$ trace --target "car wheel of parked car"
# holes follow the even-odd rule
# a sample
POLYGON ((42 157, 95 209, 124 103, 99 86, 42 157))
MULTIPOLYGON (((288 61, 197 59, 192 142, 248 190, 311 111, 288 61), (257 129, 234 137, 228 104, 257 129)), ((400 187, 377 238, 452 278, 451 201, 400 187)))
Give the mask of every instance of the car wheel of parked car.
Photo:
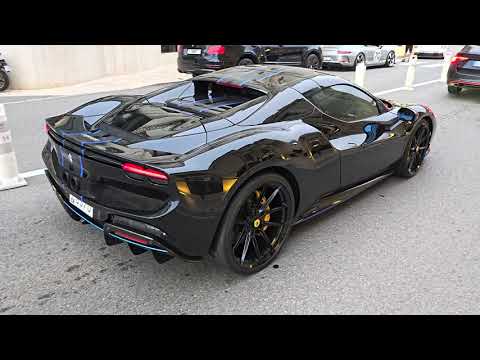
POLYGON ((9 80, 8 76, 5 71, 0 71, 0 91, 6 90, 8 88, 9 84, 9 80))
POLYGON ((386 60, 385 66, 388 67, 393 67, 395 63, 395 52, 392 51, 388 53, 386 60))
POLYGON ((254 178, 246 183, 233 198, 223 218, 214 252, 216 260, 236 272, 243 274, 250 274, 260 271, 271 263, 278 254, 288 235, 291 227, 294 214, 295 204, 294 194, 288 181, 283 177, 274 173, 265 173, 254 178))
POLYGON ((458 95, 461 91, 462 89, 460 87, 454 86, 448 86, 448 92, 451 94, 458 95))
POLYGON ((366 62, 365 61, 365 55, 363 53, 359 53, 356 58, 354 64, 354 68, 356 67, 358 63, 366 62))
POLYGON ((318 55, 314 54, 309 54, 311 55, 308 55, 305 61, 305 67, 315 69, 320 69, 321 67, 321 61, 318 55))
POLYGON ((238 65, 240 66, 244 66, 256 64, 255 63, 251 58, 243 58, 239 60, 238 65))
POLYGON ((422 121, 411 138, 401 161, 396 171, 397 175, 408 178, 415 176, 423 162, 423 161, 429 150, 431 137, 432 133, 426 120, 422 120, 422 121))

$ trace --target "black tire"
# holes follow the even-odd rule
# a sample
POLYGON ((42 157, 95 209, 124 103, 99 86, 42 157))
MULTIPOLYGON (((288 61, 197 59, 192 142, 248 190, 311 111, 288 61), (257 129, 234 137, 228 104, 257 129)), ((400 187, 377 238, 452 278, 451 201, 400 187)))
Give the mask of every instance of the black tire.
POLYGON ((430 148, 431 132, 429 124, 426 120, 422 120, 418 127, 412 135, 405 150, 405 152, 396 170, 396 175, 407 178, 415 176, 422 165, 424 159, 428 153, 430 148))
POLYGON ((450 94, 457 95, 461 92, 462 89, 460 87, 454 86, 448 86, 448 91, 450 94))
POLYGON ((363 53, 359 53, 356 58, 354 62, 353 68, 355 69, 358 63, 364 62, 365 64, 365 55, 363 53))
POLYGON ((384 66, 387 67, 393 67, 395 64, 395 53, 396 52, 392 51, 387 54, 387 56, 386 61, 384 66))
POLYGON ((288 181, 283 177, 274 173, 265 173, 253 178, 243 185, 231 201, 225 214, 219 230, 215 248, 213 254, 216 261, 226 266, 235 272, 246 275, 255 273, 267 267, 276 257, 286 241, 291 228, 294 214, 295 204, 294 194, 288 181), (261 207, 268 206, 258 216, 257 205, 261 207))
POLYGON ((2 70, 0 70, 0 91, 2 91, 6 90, 9 86, 9 78, 6 72, 2 70))
POLYGON ((317 54, 311 53, 313 54, 309 54, 305 60, 305 64, 303 65, 307 68, 317 69, 316 70, 323 68, 322 67, 322 62, 320 58, 317 54))
POLYGON ((237 65, 240 66, 246 66, 255 64, 255 63, 251 58, 245 57, 240 59, 237 65))

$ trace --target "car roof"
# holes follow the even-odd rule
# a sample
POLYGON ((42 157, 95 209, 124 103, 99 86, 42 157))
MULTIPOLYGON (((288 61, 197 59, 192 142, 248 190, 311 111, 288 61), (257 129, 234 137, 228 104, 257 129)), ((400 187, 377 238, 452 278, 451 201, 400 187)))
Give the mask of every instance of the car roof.
POLYGON ((306 80, 315 78, 315 82, 320 86, 328 86, 337 83, 345 83, 346 81, 335 76, 312 69, 297 67, 277 65, 250 65, 248 66, 237 66, 202 75, 193 78, 193 81, 208 81, 227 86, 251 88, 262 92, 266 94, 276 93, 288 87, 292 87, 306 80))

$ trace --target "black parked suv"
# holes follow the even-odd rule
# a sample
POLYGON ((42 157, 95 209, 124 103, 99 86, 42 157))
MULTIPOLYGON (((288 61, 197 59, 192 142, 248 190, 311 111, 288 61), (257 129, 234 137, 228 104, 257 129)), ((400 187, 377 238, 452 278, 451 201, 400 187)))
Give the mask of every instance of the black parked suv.
POLYGON ((309 67, 307 68, 321 69, 323 60, 320 45, 179 45, 177 49, 178 51, 178 71, 182 73, 191 73, 195 75, 206 73, 233 66, 239 65, 262 64, 276 64, 309 67))
POLYGON ((448 72, 447 78, 448 92, 452 94, 459 94, 462 89, 467 87, 480 89, 480 45, 466 45, 462 50, 451 59, 451 63, 448 72))

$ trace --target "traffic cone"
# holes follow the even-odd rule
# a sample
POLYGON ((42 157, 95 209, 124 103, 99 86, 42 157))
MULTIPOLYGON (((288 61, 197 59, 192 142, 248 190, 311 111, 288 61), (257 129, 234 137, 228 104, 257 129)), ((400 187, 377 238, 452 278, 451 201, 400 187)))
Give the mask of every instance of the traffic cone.
POLYGON ((8 128, 7 119, 5 109, 3 104, 0 104, 0 191, 27 185, 27 183, 24 178, 19 175, 16 157, 13 149, 11 132, 8 128))
POLYGON ((355 84, 361 87, 365 87, 364 86, 366 71, 366 66, 364 62, 359 62, 361 63, 357 63, 355 70, 355 84))
POLYGON ((405 88, 409 90, 413 90, 414 89, 413 85, 415 77, 415 73, 417 61, 417 56, 413 54, 410 58, 408 67, 407 72, 405 84, 405 88))

